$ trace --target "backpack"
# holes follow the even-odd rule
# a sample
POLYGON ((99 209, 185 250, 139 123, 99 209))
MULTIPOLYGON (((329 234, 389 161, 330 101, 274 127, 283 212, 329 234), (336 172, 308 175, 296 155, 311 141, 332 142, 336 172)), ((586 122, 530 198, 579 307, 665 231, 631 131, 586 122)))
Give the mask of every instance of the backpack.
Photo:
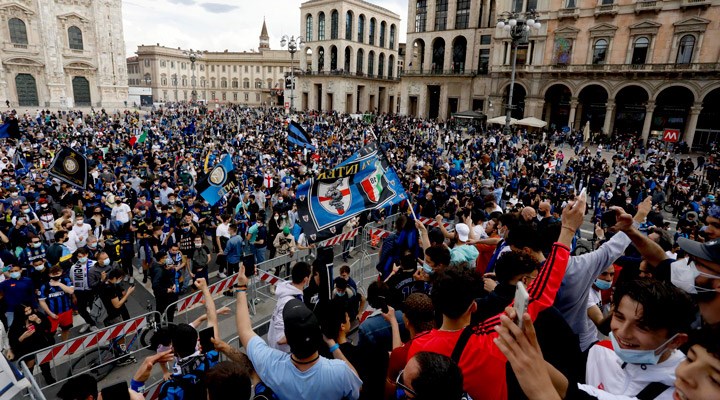
POLYGON ((95 294, 92 302, 90 307, 89 314, 96 326, 103 326, 105 320, 108 316, 107 310, 99 294, 95 294))

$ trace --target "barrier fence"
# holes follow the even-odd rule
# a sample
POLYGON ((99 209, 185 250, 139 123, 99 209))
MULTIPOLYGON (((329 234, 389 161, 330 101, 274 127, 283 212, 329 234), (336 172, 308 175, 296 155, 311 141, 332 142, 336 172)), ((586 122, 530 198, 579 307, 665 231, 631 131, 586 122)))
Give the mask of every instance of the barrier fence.
MULTIPOLYGON (((173 303, 160 313, 156 311, 148 313, 94 332, 88 333, 30 354, 38 360, 37 364, 49 364, 53 375, 57 381, 52 385, 38 386, 40 391, 64 383, 69 377, 82 373, 92 373, 102 369, 112 369, 119 359, 147 349, 141 342, 140 337, 144 331, 158 329, 157 321, 168 321, 168 311, 175 305, 175 323, 179 319, 189 323, 204 312, 203 294, 198 291, 182 298, 173 303), (121 354, 113 354, 111 347, 121 345, 124 337, 126 352, 121 354)), ((319 243, 318 247, 342 245, 347 241, 351 241, 350 245, 358 251, 354 254, 361 256, 351 264, 351 276, 362 290, 378 276, 375 266, 380 243, 373 243, 391 235, 394 230, 394 225, 401 214, 394 214, 380 221, 367 224, 319 243)), ((277 267, 284 267, 295 262, 312 258, 314 252, 310 249, 295 252, 292 256, 287 254, 257 264, 257 274, 252 280, 249 301, 251 312, 254 316, 256 303, 276 300, 269 288, 286 279, 273 273, 277 267)), ((223 298, 223 292, 230 290, 237 280, 237 273, 208 286, 212 296, 216 301, 223 298)), ((162 378, 147 385, 146 394, 149 399, 156 398, 162 378)), ((253 327, 257 330, 269 324, 270 311, 253 327)), ((441 226, 433 219, 420 217, 420 221, 429 226, 441 226)), ((235 303, 235 298, 228 298, 227 302, 217 304, 218 308, 235 303)), ((452 230, 453 224, 441 222, 448 230, 452 230)), ((238 337, 233 337, 230 342, 238 341, 238 337)), ((334 269, 339 269, 340 264, 336 264, 334 269)), ((342 255, 342 249, 335 256, 342 255)), ((337 271, 333 271, 333 275, 337 277, 337 271)), ((289 268, 284 269, 289 274, 289 268)), ((235 316, 228 316, 225 320, 235 316)))

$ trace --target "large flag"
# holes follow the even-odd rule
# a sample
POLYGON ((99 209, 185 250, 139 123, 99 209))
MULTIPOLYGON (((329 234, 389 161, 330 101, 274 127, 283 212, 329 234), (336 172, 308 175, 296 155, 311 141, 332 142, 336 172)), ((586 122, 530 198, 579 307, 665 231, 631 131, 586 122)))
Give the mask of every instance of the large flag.
POLYGON ((10 125, 11 124, 0 124, 0 138, 9 138, 11 137, 9 129, 10 125))
POLYGON ((225 195, 233 190, 237 184, 233 163, 230 155, 226 154, 218 164, 204 177, 199 179, 195 187, 196 191, 212 206, 221 200, 225 195))
POLYGON ((144 143, 147 139, 148 135, 147 130, 143 130, 143 131, 139 136, 137 135, 133 136, 129 141, 130 145, 133 146, 137 143, 144 143))
POLYGON ((296 121, 291 121, 288 126, 288 135, 287 140, 292 143, 298 146, 315 150, 315 146, 312 145, 310 136, 296 121))
POLYGON ((321 173, 318 177, 309 180, 297 188, 298 210, 298 220, 311 243, 318 242, 341 233, 343 227, 348 220, 367 210, 376 209, 395 204, 408 198, 398 176, 374 143, 364 147, 334 169, 321 173))
POLYGON ((19 150, 16 151, 13 157, 13 162, 16 176, 24 176, 28 174, 30 165, 22 156, 19 150))
POLYGON ((57 178, 64 182, 84 190, 87 186, 88 175, 87 160, 85 156, 72 148, 64 146, 56 155, 49 168, 49 175, 57 178))

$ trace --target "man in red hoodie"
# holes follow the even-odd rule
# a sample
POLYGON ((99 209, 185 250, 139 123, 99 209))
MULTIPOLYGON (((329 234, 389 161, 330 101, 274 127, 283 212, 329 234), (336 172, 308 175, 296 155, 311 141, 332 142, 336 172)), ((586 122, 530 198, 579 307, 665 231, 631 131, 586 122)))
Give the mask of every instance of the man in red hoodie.
MULTIPOLYGON (((494 343, 494 339, 498 336, 494 328, 499 322, 499 315, 476 325, 470 325, 471 315, 477 308, 474 278, 473 273, 455 270, 447 270, 434 282, 432 294, 433 302, 437 310, 443 313, 442 326, 421 337, 415 338, 408 353, 408 360, 420 351, 430 351, 452 357, 459 365, 464 375, 464 389, 474 400, 507 400, 506 370, 505 365, 507 360, 494 343)), ((528 289, 530 299, 527 311, 534 320, 541 311, 551 306, 560 287, 570 255, 569 251, 573 236, 582 223, 586 205, 586 198, 580 198, 573 204, 567 206, 562 215, 562 228, 558 241, 554 245, 537 277, 528 289)))

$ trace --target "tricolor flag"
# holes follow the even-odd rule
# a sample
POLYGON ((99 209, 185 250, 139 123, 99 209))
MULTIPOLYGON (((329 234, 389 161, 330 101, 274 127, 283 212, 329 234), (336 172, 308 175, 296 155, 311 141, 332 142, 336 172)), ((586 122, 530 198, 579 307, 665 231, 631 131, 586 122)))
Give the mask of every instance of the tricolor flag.
POLYGON ((291 121, 288 126, 288 134, 287 139, 289 142, 301 147, 310 149, 315 151, 315 147, 311 143, 311 139, 308 133, 295 121, 291 121))
POLYGON ((144 143, 147 139, 147 130, 145 130, 138 136, 136 135, 132 137, 129 141, 130 145, 133 146, 137 143, 144 143))

